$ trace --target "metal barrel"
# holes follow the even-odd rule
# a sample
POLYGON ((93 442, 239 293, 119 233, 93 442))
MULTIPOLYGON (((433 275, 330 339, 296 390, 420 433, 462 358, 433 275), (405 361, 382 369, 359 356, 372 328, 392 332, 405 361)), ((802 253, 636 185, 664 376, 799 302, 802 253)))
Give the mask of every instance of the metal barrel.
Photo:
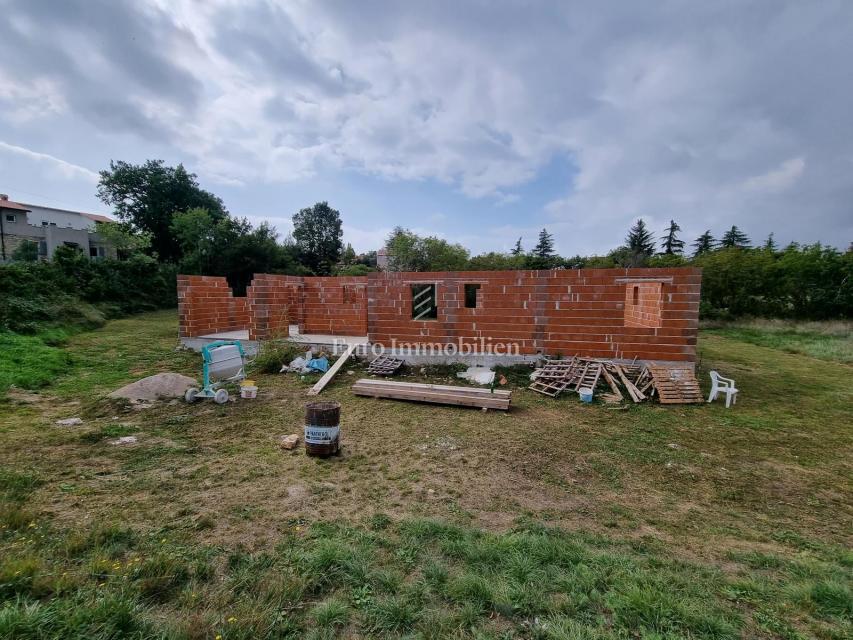
POLYGON ((312 402, 306 404, 304 440, 305 438, 306 454, 313 456, 329 456, 338 452, 340 440, 340 404, 336 402, 312 402))

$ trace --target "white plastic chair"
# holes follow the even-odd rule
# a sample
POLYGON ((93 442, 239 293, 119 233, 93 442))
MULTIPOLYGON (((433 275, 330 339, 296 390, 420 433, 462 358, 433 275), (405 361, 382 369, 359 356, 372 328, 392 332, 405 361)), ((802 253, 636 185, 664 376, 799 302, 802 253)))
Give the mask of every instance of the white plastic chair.
POLYGON ((719 393, 725 393, 726 397, 726 407, 729 408, 732 404, 736 404, 738 390, 735 386, 735 380, 723 377, 717 371, 711 371, 710 374, 712 381, 712 388, 708 400, 709 403, 716 399, 719 393))

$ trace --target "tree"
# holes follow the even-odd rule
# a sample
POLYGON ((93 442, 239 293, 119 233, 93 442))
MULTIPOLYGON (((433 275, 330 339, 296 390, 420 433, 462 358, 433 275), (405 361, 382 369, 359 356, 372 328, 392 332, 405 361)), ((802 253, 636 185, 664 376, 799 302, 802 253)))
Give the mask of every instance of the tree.
POLYGON ((329 206, 327 201, 317 203, 311 207, 302 209, 293 216, 293 237, 300 254, 300 260, 317 275, 330 275, 333 266, 339 262, 343 248, 342 239, 343 234, 340 213, 329 206))
POLYGON ((148 252, 151 246, 151 236, 150 232, 135 231, 130 223, 124 222, 99 223, 97 231, 102 238, 115 249, 118 259, 127 259, 133 256, 144 254, 148 252))
POLYGON ((763 249, 770 252, 775 252, 778 247, 775 241, 774 237, 774 233, 771 232, 763 245, 763 249))
POLYGON ((654 236, 648 229, 644 220, 640 217, 630 229, 625 241, 625 245, 634 255, 649 257, 654 254, 655 248, 654 236))
POLYGON ((165 166, 163 160, 149 160, 140 166, 121 161, 110 163, 110 169, 101 171, 96 194, 104 203, 113 207, 118 218, 129 225, 133 231, 150 233, 150 250, 162 261, 177 262, 181 257, 179 244, 171 233, 171 225, 174 214, 196 208, 206 209, 213 218, 218 219, 226 216, 227 212, 221 200, 211 193, 200 188, 195 174, 187 172, 181 163, 176 167, 165 166))
POLYGON ((512 251, 512 256, 522 256, 524 253, 522 245, 522 239, 523 238, 519 237, 512 251))
POLYGON ((709 230, 707 230, 695 240, 691 246, 694 248, 693 258, 713 251, 716 245, 716 241, 709 230))
POLYGON ((407 229, 396 227, 389 236, 385 244, 389 259, 389 269, 393 271, 453 271, 464 270, 468 264, 469 252, 462 245, 449 243, 445 240, 435 237, 421 237, 407 229))
MULTIPOLYGON (((553 237, 544 227, 539 234, 537 245, 533 248, 533 256, 544 259, 553 257, 555 253, 553 237)), ((520 239, 517 245, 520 246, 520 239)))
POLYGON ((680 226, 672 219, 669 226, 665 231, 666 235, 662 243, 663 253, 667 255, 682 254, 685 243, 676 236, 677 232, 681 230, 680 226))
POLYGON ((39 247, 38 242, 23 240, 14 250, 11 255, 11 260, 19 262, 38 262, 38 251, 39 247))
POLYGON ((525 265, 525 256, 513 253, 509 254, 497 252, 488 252, 471 258, 467 267, 468 269, 477 271, 514 270, 523 269, 525 265))
POLYGON ((749 239, 737 226, 733 225, 730 230, 725 232, 721 240, 721 246, 724 248, 747 248, 751 245, 749 239))
POLYGON ((357 260, 357 256, 351 244, 347 243, 346 247, 343 252, 341 259, 341 263, 344 265, 350 265, 355 264, 357 260))

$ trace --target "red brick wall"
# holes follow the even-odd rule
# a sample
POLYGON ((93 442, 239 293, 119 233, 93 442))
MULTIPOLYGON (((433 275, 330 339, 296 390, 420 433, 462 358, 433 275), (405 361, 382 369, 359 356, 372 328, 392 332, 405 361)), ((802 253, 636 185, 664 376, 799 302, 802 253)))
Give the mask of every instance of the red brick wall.
POLYGON ((186 275, 179 275, 177 279, 177 288, 179 315, 179 332, 181 337, 193 337, 223 331, 245 329, 249 323, 249 311, 246 298, 234 297, 225 277, 186 275))
POLYGON ((370 341, 390 346, 392 337, 399 342, 483 345, 482 340, 517 344, 522 355, 536 353, 669 360, 695 361, 701 271, 693 268, 673 269, 601 269, 544 271, 429 273, 378 273, 368 275, 369 335, 370 341), (659 326, 636 326, 634 317, 626 318, 626 288, 637 281, 645 288, 660 290, 659 326), (417 321, 411 319, 411 283, 436 282, 439 302, 438 319, 417 321), (464 283, 479 283, 478 308, 464 308, 464 283))
POLYGON ((347 277, 305 277, 301 307, 303 316, 299 326, 302 333, 319 334, 366 336, 368 320, 367 299, 367 276, 351 276, 347 277))
POLYGON ((287 337, 289 333, 289 324, 300 324, 301 293, 303 277, 269 274, 256 274, 247 290, 249 314, 249 337, 253 340, 274 337, 287 337))
POLYGON ((340 335, 368 335, 371 342, 391 346, 391 340, 416 344, 465 344, 480 352, 486 342, 517 344, 520 354, 577 355, 600 357, 695 361, 701 270, 692 268, 667 269, 598 269, 539 271, 412 273, 372 273, 365 277, 323 278, 257 274, 247 292, 247 299, 233 298, 223 278, 179 276, 179 303, 182 337, 249 326, 251 339, 288 334, 288 324, 299 324, 301 332, 340 335), (411 316, 411 284, 431 282, 437 285, 438 319, 414 321, 411 316), (465 308, 464 284, 479 284, 476 308, 465 308), (633 289, 636 285, 638 304, 634 304, 633 289))
POLYGON ((662 319, 662 282, 630 282, 625 284, 625 310, 624 314, 626 326, 634 327, 657 328, 661 327, 662 319))

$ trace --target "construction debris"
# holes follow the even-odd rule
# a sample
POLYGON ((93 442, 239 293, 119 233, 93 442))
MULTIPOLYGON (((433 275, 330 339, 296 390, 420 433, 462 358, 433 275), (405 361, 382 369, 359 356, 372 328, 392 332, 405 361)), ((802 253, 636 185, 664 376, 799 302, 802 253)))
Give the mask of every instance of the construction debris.
POLYGON ((389 376, 394 374, 403 364, 403 360, 384 355, 380 355, 371 362, 367 369, 368 373, 375 375, 389 376))
POLYGON ((536 370, 531 376, 532 382, 528 389, 556 398, 567 389, 579 393, 587 388, 594 391, 602 383, 609 387, 609 392, 600 394, 603 401, 611 405, 624 401, 626 395, 634 403, 645 401, 657 394, 661 403, 666 404, 702 402, 702 397, 692 367, 686 366, 652 364, 620 363, 610 360, 576 357, 566 360, 546 360, 543 366, 536 370))
POLYGON ((331 380, 337 373, 338 371, 354 352, 357 346, 356 344, 351 344, 343 354, 338 359, 316 384, 308 391, 308 395, 318 395, 322 390, 331 380))
POLYGON ((494 382, 495 376, 495 372, 485 367, 479 366, 472 366, 467 368, 465 372, 460 372, 456 374, 458 378, 463 379, 482 385, 490 385, 494 382))
POLYGON ((299 442, 300 438, 298 434, 289 434, 291 435, 281 436, 280 439, 280 448, 287 450, 291 450, 295 449, 299 442))
POLYGON ((455 386, 386 381, 386 380, 359 379, 353 387, 353 392, 357 395, 378 398, 385 398, 464 406, 479 407, 483 409, 490 409, 509 410, 511 401, 511 392, 507 391, 455 386))
POLYGON ((184 397, 186 391, 198 385, 195 379, 180 374, 167 372, 146 377, 125 386, 109 394, 109 398, 123 398, 129 400, 156 400, 160 398, 175 398, 184 397))

